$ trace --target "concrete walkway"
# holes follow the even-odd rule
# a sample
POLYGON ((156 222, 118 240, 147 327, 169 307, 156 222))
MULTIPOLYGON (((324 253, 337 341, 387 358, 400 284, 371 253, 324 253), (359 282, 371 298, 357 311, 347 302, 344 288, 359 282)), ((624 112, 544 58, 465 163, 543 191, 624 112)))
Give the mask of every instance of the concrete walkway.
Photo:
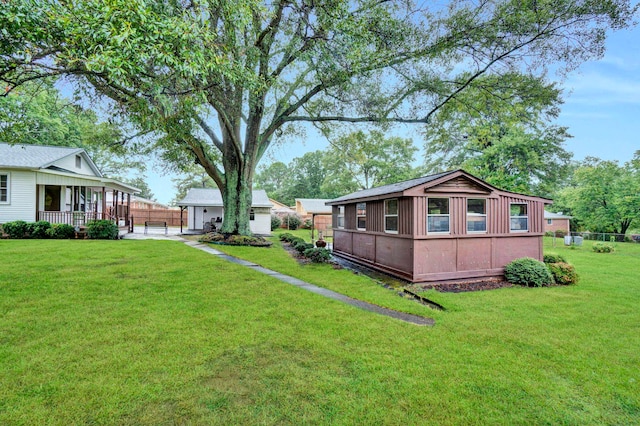
POLYGON ((164 233, 143 234, 143 233, 125 234, 124 239, 163 239, 181 241, 187 245, 213 255, 230 262, 240 265, 248 267, 256 271, 275 278, 279 280, 316 294, 354 306, 364 310, 376 313, 410 323, 423 326, 432 326, 435 322, 433 319, 411 314, 401 312, 382 307, 366 302, 348 297, 344 295, 303 281, 298 279, 263 267, 255 263, 234 257, 213 248, 209 245, 194 241, 186 240, 176 234, 170 235, 164 235, 164 233))

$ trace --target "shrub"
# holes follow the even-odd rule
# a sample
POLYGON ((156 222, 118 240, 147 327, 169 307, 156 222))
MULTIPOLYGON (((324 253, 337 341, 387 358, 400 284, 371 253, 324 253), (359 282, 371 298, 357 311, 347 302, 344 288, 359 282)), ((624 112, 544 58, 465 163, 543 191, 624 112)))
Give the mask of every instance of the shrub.
POLYGON ((577 283, 578 277, 574 266, 564 262, 558 262, 554 263, 551 263, 547 265, 549 269, 553 276, 556 283, 562 285, 568 285, 577 283))
POLYGON ((544 263, 534 259, 525 257, 517 259, 509 263, 505 268, 505 276, 510 283, 534 287, 539 287, 549 285, 554 283, 552 274, 544 263))
POLYGON ((291 246, 295 248, 296 245, 300 243, 304 243, 305 242, 302 238, 294 236, 294 237, 289 240, 289 242, 291 245, 291 246))
POLYGON ((607 243, 597 242, 593 244, 592 248, 594 252, 599 253, 610 253, 614 251, 614 249, 613 245, 607 243))
POLYGON ((281 226, 282 222, 282 221, 279 217, 275 215, 271 215, 271 231, 273 231, 277 229, 281 226))
POLYGON ((330 250, 323 248, 310 248, 304 251, 304 256, 310 260, 315 263, 328 263, 331 259, 331 254, 330 250))
POLYGON ((231 235, 224 240, 224 244, 233 245, 247 246, 262 247, 267 247, 272 245, 272 243, 261 237, 250 236, 238 235, 231 235))
POLYGON ((311 219, 306 219, 302 225, 301 224, 301 228, 306 229, 311 229, 313 224, 311 219))
POLYGON ((294 246, 295 248, 300 254, 304 254, 306 250, 315 248, 314 247, 314 245, 310 243, 302 242, 303 243, 299 243, 294 246))
POLYGON ((9 222, 3 224, 3 229, 6 234, 12 239, 23 239, 27 237, 27 232, 29 231, 29 227, 26 222, 21 220, 9 222))
POLYGON ((290 233, 281 233, 279 237, 280 241, 291 242, 291 241, 294 237, 294 235, 290 233))
POLYGON ((46 221, 40 221, 33 223, 30 227, 30 233, 32 238, 41 239, 49 238, 47 231, 51 228, 51 224, 46 221))
POLYGON ((545 254, 543 258, 543 262, 546 264, 557 263, 567 263, 566 259, 562 256, 558 254, 550 253, 549 254, 545 254))
POLYGON ((88 238, 93 239, 106 239, 110 240, 114 239, 118 239, 119 235, 119 230, 117 224, 109 220, 96 220, 88 223, 87 230, 87 234, 88 238))
POLYGON ((301 218, 296 215, 288 215, 284 218, 283 223, 283 225, 287 228, 291 230, 297 230, 301 223, 301 218))
POLYGON ((214 232, 210 232, 205 234, 198 239, 199 242, 209 243, 210 242, 217 242, 224 241, 225 238, 223 234, 218 233, 214 232))
POLYGON ((54 239, 69 239, 74 237, 75 230, 73 226, 68 224, 54 224, 46 230, 47 237, 54 239))

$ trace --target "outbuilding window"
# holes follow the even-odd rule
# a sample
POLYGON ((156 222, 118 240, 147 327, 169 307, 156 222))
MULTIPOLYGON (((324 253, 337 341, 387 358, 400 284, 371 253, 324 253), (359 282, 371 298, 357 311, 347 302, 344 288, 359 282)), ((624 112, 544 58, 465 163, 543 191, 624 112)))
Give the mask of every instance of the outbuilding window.
POLYGON ((528 231, 528 224, 527 203, 512 203, 510 206, 510 230, 513 232, 524 232, 528 231))
POLYGON ((339 207, 338 205, 337 225, 338 228, 343 229, 344 227, 344 216, 345 206, 341 205, 339 207))
POLYGON ((254 208, 251 208, 250 211, 250 221, 254 221, 255 219, 255 212, 254 208))
POLYGON ((486 199, 467 199, 467 232, 473 233, 474 232, 487 232, 486 199))
POLYGON ((427 230, 427 232, 434 233, 450 233, 450 228, 449 203, 449 198, 428 198, 427 230))
POLYGON ((392 233, 398 233, 398 199, 389 199, 384 201, 384 212, 385 228, 385 232, 392 233))
POLYGON ((7 174, 0 174, 0 203, 9 203, 10 198, 9 197, 9 175, 7 174))
POLYGON ((357 229, 360 230, 366 230, 366 203, 357 203, 356 208, 356 215, 357 229))

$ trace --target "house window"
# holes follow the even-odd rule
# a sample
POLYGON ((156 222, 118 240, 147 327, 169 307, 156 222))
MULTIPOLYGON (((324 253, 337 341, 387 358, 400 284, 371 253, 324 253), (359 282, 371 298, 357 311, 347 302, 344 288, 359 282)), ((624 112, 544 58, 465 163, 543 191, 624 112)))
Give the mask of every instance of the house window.
POLYGON ((0 203, 9 203, 9 175, 7 174, 0 174, 0 203))
POLYGON ((250 221, 254 221, 255 219, 255 211, 252 207, 250 210, 250 221))
POLYGON ((398 199, 390 199, 384 201, 385 225, 385 232, 392 233, 398 233, 398 199))
POLYGON ((428 198, 427 232, 436 233, 448 233, 450 229, 449 202, 449 198, 428 198))
POLYGON ((552 225, 552 219, 547 219, 547 223, 548 225, 552 225))
POLYGON ((485 199, 467 199, 467 232, 487 232, 486 200, 485 199))
POLYGON ((510 230, 514 232, 524 232, 528 231, 528 225, 527 204, 514 203, 510 205, 510 230))
POLYGON ((80 155, 76 155, 75 158, 75 162, 76 168, 81 168, 82 166, 82 162, 81 157, 80 155))
POLYGON ((338 206, 337 225, 338 228, 343 229, 344 227, 344 216, 345 206, 341 205, 342 206, 338 206))
POLYGON ((366 203, 357 203, 356 208, 356 215, 357 229, 360 230, 366 230, 366 203))

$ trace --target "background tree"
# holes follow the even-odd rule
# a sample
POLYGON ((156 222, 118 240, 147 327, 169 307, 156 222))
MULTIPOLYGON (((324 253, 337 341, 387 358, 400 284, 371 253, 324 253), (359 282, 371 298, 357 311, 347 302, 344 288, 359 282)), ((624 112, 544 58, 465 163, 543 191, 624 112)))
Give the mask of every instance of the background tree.
POLYGON ((266 191, 269 197, 291 206, 292 202, 289 198, 292 193, 289 189, 293 181, 293 176, 291 168, 283 162, 277 161, 270 164, 260 167, 255 179, 255 187, 266 191))
POLYGON ((470 89, 477 88, 479 77, 527 70, 541 79, 548 63, 568 71, 585 60, 602 56, 606 29, 621 29, 632 22, 636 9, 627 1, 560 0, 549 2, 512 0, 496 1, 454 1, 443 7, 441 3, 383 2, 371 0, 331 0, 312 2, 304 0, 179 2, 114 0, 109 2, 82 1, 72 2, 15 0, 0 7, 0 27, 4 32, 0 44, 0 78, 9 92, 26 81, 50 75, 69 75, 101 96, 108 97, 145 131, 155 131, 161 136, 156 145, 170 160, 183 161, 185 155, 195 158, 222 191, 225 208, 223 232, 249 234, 249 212, 255 167, 280 131, 297 122, 381 122, 427 123, 448 102, 470 89))
POLYGON ((559 192, 559 203, 571 207, 571 214, 581 220, 585 229, 594 232, 609 232, 623 235, 635 223, 640 222, 640 170, 637 166, 640 158, 640 151, 637 151, 633 160, 621 167, 616 161, 606 161, 591 157, 587 158, 574 172, 571 185, 559 192))
POLYGON ((532 76, 510 74, 497 79, 495 75, 478 78, 476 86, 457 96, 439 110, 434 118, 433 125, 426 130, 426 168, 433 172, 462 168, 494 185, 507 190, 549 197, 569 175, 572 154, 565 150, 564 143, 569 136, 566 128, 550 124, 558 115, 561 102, 560 91, 555 84, 548 84, 532 76), (484 85, 497 87, 494 91, 485 90, 484 85))
POLYGON ((0 140, 7 143, 73 147, 85 149, 94 162, 105 176, 122 180, 127 174, 145 171, 145 163, 140 160, 140 155, 145 153, 146 146, 135 143, 125 144, 126 137, 123 132, 123 124, 110 121, 99 120, 96 111, 74 104, 72 100, 67 98, 48 80, 41 80, 36 83, 28 83, 12 91, 4 97, 0 97, 0 140))
POLYGON ((189 189, 194 188, 217 188, 215 183, 211 177, 206 173, 202 167, 192 163, 189 165, 182 168, 179 177, 172 179, 172 181, 176 189, 176 196, 171 200, 170 205, 176 206, 179 201, 184 199, 189 189))
POLYGON ((374 130, 367 134, 360 130, 332 140, 326 161, 328 172, 323 186, 326 192, 339 196, 361 189, 365 189, 400 181, 415 177, 416 172, 412 166, 417 149, 413 144, 412 140, 393 136, 387 138, 382 131, 374 130))
POLYGON ((141 190, 137 195, 139 197, 148 199, 154 201, 156 201, 155 197, 144 176, 140 175, 133 178, 127 179, 123 179, 124 182, 133 186, 141 190))

